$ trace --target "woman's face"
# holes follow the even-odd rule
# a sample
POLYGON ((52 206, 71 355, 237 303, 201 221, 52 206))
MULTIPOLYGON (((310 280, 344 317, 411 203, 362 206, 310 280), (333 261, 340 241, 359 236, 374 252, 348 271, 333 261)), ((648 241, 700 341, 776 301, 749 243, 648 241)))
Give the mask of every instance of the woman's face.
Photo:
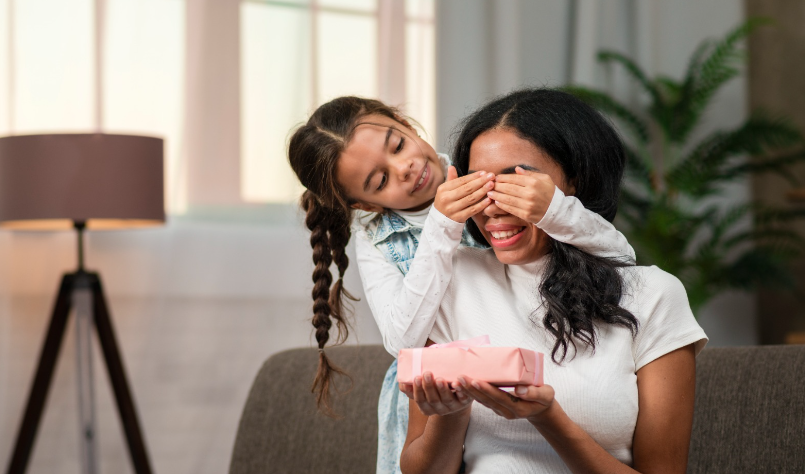
MULTIPOLYGON (((513 174, 517 166, 549 175, 553 181, 565 194, 572 195, 574 190, 568 182, 560 166, 537 146, 508 129, 492 129, 478 136, 471 144, 469 162, 469 172, 481 170, 497 174, 513 174)), ((472 218, 487 241, 492 247, 499 261, 505 264, 522 265, 536 260, 547 253, 549 245, 549 237, 532 223, 523 220, 502 210, 493 203, 472 218)))
POLYGON ((349 197, 358 202, 352 207, 372 212, 380 212, 385 209, 406 210, 419 210, 430 204, 435 197, 438 186, 444 182, 445 176, 439 159, 434 149, 411 129, 388 117, 377 115, 370 115, 360 120, 351 139, 339 158, 336 170, 336 179, 346 191, 349 197))

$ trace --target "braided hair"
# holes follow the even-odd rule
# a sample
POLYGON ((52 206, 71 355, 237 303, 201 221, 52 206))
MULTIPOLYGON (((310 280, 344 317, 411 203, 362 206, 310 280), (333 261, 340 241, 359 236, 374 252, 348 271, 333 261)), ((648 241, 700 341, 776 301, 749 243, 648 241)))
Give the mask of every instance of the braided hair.
POLYGON ((343 277, 349 263, 345 250, 351 236, 350 227, 354 203, 335 179, 337 162, 352 137, 360 119, 369 115, 381 115, 392 119, 410 128, 397 110, 376 100, 348 96, 335 99, 319 107, 304 125, 300 126, 291 137, 288 150, 288 156, 291 167, 306 190, 302 196, 300 204, 306 215, 305 224, 311 233, 310 239, 315 267, 313 273, 313 314, 312 321, 319 350, 318 368, 311 391, 316 394, 317 404, 326 414, 333 416, 330 400, 331 377, 333 373, 345 375, 344 371, 333 364, 323 350, 330 337, 330 330, 334 321, 337 328, 336 345, 344 342, 348 335, 347 317, 344 308, 348 300, 357 300, 343 287, 343 277), (334 262, 339 276, 334 284, 330 268, 334 262))
MULTIPOLYGON (((454 163, 460 175, 468 173, 471 144, 483 132, 496 129, 506 129, 531 142, 553 159, 561 167, 566 178, 574 183, 576 197, 589 209, 611 222, 616 215, 625 159, 623 145, 613 127, 591 107, 567 93, 549 89, 524 89, 493 100, 466 118, 455 143, 453 154, 454 163)), ((638 321, 632 313, 619 305, 625 284, 618 268, 634 265, 628 261, 591 255, 571 245, 550 239, 550 255, 539 290, 546 312, 541 324, 556 338, 551 357, 557 364, 564 360, 571 346, 577 352, 576 340, 594 350, 597 342, 596 323, 626 327, 635 335, 638 329, 638 321)), ((486 241, 471 218, 467 223, 467 229, 478 242, 486 241)))

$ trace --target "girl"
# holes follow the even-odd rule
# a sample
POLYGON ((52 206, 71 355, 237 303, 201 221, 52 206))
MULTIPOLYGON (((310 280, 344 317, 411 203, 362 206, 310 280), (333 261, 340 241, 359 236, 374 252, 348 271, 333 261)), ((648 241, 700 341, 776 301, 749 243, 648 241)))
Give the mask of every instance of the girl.
MULTIPOLYGON (((342 299, 354 299, 343 287, 342 279, 349 263, 345 251, 355 210, 368 214, 354 221, 357 236, 356 251, 365 294, 388 351, 396 357, 401 348, 423 346, 431 330, 445 290, 452 276, 453 254, 459 242, 471 247, 479 245, 455 223, 462 223, 492 203, 487 193, 495 189, 494 175, 480 170, 458 177, 454 168, 447 166, 447 158, 421 139, 401 113, 379 101, 354 97, 341 97, 319 107, 305 124, 295 131, 289 143, 289 162, 306 190, 300 203, 306 212, 306 226, 310 229, 314 263, 313 320, 320 354, 318 371, 313 386, 319 406, 328 412, 330 372, 342 373, 331 365, 324 351, 333 321, 338 329, 338 343, 348 337, 342 299), (330 269, 334 262, 339 276, 334 285, 330 269)), ((584 208, 577 199, 563 194, 547 174, 532 173, 523 176, 528 185, 511 192, 513 207, 535 218, 531 221, 555 240, 576 246, 596 255, 633 260, 635 254, 623 236, 606 220, 584 208)), ((379 408, 378 472, 399 472, 399 455, 406 436, 408 401, 397 389, 395 361, 385 377, 379 408)))

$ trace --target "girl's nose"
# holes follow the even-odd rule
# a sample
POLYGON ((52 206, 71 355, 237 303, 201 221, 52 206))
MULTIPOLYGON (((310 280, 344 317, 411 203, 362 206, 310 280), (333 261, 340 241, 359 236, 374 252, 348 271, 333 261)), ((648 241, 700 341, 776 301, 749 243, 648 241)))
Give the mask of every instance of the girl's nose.
POLYGON ((401 158, 396 160, 393 166, 398 174, 400 181, 406 181, 410 177, 413 172, 413 161, 409 158, 401 158))

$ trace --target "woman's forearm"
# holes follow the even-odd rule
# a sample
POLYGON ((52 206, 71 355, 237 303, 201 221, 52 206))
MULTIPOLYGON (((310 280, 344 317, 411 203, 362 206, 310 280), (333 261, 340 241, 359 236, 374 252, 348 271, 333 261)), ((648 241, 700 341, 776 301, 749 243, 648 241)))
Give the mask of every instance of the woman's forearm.
POLYGON ((619 461, 604 449, 578 425, 570 419, 561 407, 555 400, 551 407, 533 419, 528 419, 532 424, 556 451, 573 473, 581 474, 608 473, 636 473, 637 471, 619 461))
POLYGON ((458 473, 463 457, 463 446, 469 421, 471 409, 469 408, 458 413, 443 416, 435 415, 428 417, 425 428, 421 435, 407 443, 403 450, 400 463, 401 471, 405 474, 423 474, 427 473, 444 474, 458 473))

